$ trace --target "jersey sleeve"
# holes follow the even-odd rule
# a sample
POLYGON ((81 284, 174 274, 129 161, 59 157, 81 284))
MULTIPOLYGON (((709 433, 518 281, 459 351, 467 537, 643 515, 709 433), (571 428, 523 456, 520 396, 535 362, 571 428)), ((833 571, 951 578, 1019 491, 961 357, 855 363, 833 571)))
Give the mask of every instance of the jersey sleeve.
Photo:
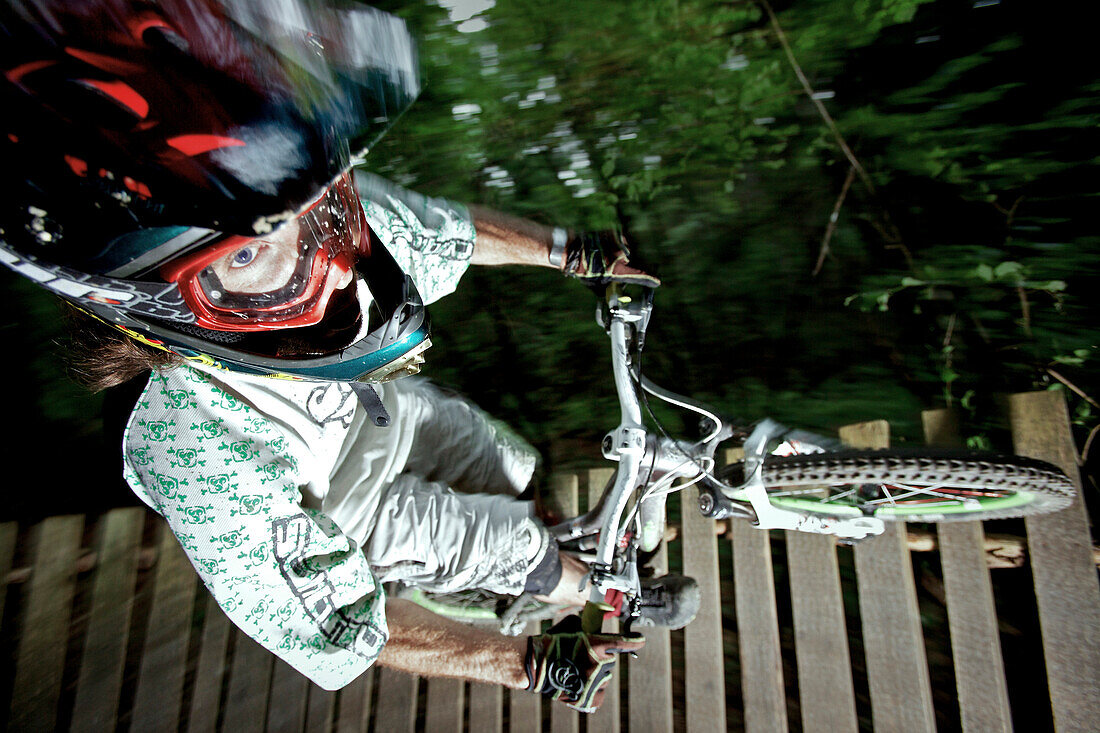
POLYGON ((324 689, 339 689, 360 675, 377 657, 388 638, 384 594, 359 547, 321 513, 302 508, 298 464, 277 427, 257 411, 216 386, 197 370, 178 368, 170 381, 155 372, 131 416, 124 441, 124 474, 134 491, 162 516, 183 547, 197 573, 225 613, 243 631, 324 689))
POLYGON ((476 237, 472 219, 464 206, 445 199, 427 197, 400 187, 376 175, 356 170, 356 182, 369 225, 405 272, 413 279, 425 303, 429 304, 453 292, 470 263, 476 237))

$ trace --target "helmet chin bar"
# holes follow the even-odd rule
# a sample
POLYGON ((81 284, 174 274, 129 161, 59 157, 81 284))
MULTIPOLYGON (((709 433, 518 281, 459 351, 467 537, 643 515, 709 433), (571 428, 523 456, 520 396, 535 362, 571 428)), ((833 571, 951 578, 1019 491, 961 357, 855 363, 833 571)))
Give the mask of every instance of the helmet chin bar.
POLYGON ((369 374, 355 381, 362 382, 383 383, 418 374, 426 360, 422 354, 433 345, 430 339, 425 339, 404 356, 369 374))

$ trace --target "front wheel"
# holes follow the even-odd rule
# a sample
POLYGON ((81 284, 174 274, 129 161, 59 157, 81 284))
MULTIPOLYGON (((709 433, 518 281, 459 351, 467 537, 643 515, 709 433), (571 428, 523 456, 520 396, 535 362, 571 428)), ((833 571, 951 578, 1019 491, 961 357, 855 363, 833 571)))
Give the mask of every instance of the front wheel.
MULTIPOLYGON (((911 451, 901 449, 857 450, 786 456, 769 456, 765 461, 762 474, 772 505, 786 509, 836 517, 873 516, 886 521, 941 522, 1008 518, 1056 511, 1067 507, 1076 495, 1072 482, 1059 468, 1045 462, 1017 456, 943 451, 928 448, 911 451)), ((744 463, 734 463, 721 470, 717 476, 727 484, 735 486, 744 482, 744 463)))

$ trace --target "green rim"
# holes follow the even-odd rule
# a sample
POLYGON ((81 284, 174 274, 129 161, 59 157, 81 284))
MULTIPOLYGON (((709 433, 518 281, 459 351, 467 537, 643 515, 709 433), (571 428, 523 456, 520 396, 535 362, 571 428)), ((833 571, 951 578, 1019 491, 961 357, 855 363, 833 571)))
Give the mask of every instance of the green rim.
MULTIPOLYGON (((884 506, 875 511, 875 516, 911 516, 918 515, 975 514, 1019 507, 1034 501, 1034 495, 1029 492, 1015 492, 1005 496, 978 499, 975 505, 952 504, 899 506, 884 506)), ((842 504, 825 504, 819 501, 797 497, 770 497, 771 503, 776 506, 799 511, 827 514, 831 516, 858 516, 863 513, 856 507, 842 504)))
POLYGON ((433 600, 419 590, 415 590, 406 598, 436 614, 458 620, 469 621, 497 621, 497 615, 489 609, 467 606, 455 606, 433 600))

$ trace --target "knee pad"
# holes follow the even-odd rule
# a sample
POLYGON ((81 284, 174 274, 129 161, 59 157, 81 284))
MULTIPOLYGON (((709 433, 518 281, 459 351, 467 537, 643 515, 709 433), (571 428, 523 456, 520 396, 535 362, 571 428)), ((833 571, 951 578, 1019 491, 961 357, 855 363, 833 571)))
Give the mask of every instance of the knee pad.
POLYGON ((529 568, 524 588, 524 592, 536 595, 547 595, 557 587, 562 575, 562 566, 557 542, 544 527, 531 521, 528 528, 532 533, 528 554, 529 568))

